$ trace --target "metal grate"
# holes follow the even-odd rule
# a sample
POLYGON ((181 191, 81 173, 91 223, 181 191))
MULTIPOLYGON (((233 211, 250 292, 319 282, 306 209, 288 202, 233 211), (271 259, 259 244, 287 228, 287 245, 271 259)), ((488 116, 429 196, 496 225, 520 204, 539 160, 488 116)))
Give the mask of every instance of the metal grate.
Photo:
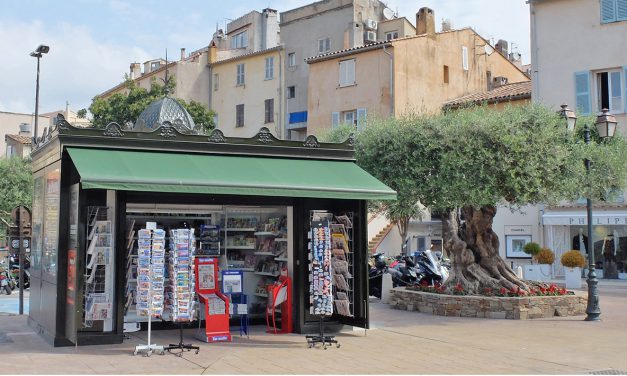
POLYGON ((627 375, 627 371, 622 370, 610 369, 612 368, 608 369, 596 370, 588 372, 587 374, 594 375, 627 375))

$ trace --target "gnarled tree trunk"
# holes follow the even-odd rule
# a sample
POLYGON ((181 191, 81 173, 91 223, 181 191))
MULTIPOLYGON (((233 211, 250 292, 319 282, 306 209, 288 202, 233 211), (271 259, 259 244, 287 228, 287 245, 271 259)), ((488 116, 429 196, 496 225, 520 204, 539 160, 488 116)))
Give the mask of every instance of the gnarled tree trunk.
POLYGON ((459 283, 470 294, 483 293, 487 287, 497 292, 502 286, 509 290, 519 288, 528 291, 529 287, 524 281, 520 280, 499 255, 499 239, 492 229, 493 219, 496 213, 496 206, 484 206, 479 209, 471 207, 465 207, 459 210, 465 219, 462 224, 457 211, 452 211, 442 220, 442 232, 444 249, 448 252, 452 265, 449 279, 447 283, 453 285, 459 283))

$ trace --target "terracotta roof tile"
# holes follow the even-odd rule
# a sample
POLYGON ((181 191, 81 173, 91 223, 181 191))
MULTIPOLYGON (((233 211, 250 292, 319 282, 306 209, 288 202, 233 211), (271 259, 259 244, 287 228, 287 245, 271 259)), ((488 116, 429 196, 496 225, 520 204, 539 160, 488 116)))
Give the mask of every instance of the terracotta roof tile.
POLYGON ((17 135, 6 134, 5 137, 5 142, 7 137, 15 141, 16 142, 23 144, 31 144, 31 138, 29 137, 17 135))
POLYGON ((467 95, 444 103, 444 107, 449 108, 456 108, 466 104, 480 104, 485 102, 492 103, 502 102, 517 99, 531 98, 531 81, 523 81, 504 85, 489 91, 481 92, 467 95))

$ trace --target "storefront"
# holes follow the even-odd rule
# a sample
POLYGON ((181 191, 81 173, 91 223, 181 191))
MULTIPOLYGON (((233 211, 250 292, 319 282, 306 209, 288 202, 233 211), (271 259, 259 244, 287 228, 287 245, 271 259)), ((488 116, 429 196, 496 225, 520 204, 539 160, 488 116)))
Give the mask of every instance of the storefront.
MULTIPOLYGON (((196 257, 218 257, 221 270, 242 270, 249 316, 265 320, 267 286, 285 269, 293 282, 292 314, 295 333, 317 331, 319 319, 313 309, 312 280, 309 249, 313 223, 323 217, 332 229, 341 229, 343 241, 332 246, 346 249, 342 256, 342 285, 333 283, 333 315, 325 320, 330 324, 368 327, 367 254, 367 199, 395 199, 395 192, 355 165, 351 138, 342 144, 320 144, 312 135, 303 142, 277 140, 264 127, 253 139, 227 138, 217 129, 207 136, 194 134, 182 122, 159 119, 149 132, 122 129, 115 123, 105 129, 75 128, 60 118, 56 125, 39 139, 33 151, 34 184, 32 266, 29 325, 55 346, 121 343, 124 330, 135 330, 147 318, 137 315, 141 278, 138 274, 137 255, 138 231, 153 223, 167 232, 178 229, 193 229, 196 237, 196 257)), ((160 319, 169 321, 166 313, 160 319)))
MULTIPOLYGON (((615 205, 611 207, 594 207, 593 212, 593 246, 595 254, 596 272, 598 278, 613 279, 627 279, 627 208, 615 205)), ((545 244, 555 252, 556 257, 554 276, 564 276, 563 267, 559 261, 562 254, 570 249, 580 250, 587 259, 586 245, 588 241, 587 218, 585 207, 546 208, 542 214, 545 244)))

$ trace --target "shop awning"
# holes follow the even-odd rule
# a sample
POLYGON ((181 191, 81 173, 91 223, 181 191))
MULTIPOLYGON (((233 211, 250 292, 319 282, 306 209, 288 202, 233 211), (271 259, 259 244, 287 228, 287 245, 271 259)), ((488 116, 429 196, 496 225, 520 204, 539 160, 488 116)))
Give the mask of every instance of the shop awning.
POLYGON ((128 151, 118 151, 94 149, 68 148, 69 153, 80 175, 83 189, 104 189, 134 191, 268 196, 346 199, 391 200, 396 199, 396 193, 351 161, 312 160, 242 156, 183 154, 160 152, 128 151))

